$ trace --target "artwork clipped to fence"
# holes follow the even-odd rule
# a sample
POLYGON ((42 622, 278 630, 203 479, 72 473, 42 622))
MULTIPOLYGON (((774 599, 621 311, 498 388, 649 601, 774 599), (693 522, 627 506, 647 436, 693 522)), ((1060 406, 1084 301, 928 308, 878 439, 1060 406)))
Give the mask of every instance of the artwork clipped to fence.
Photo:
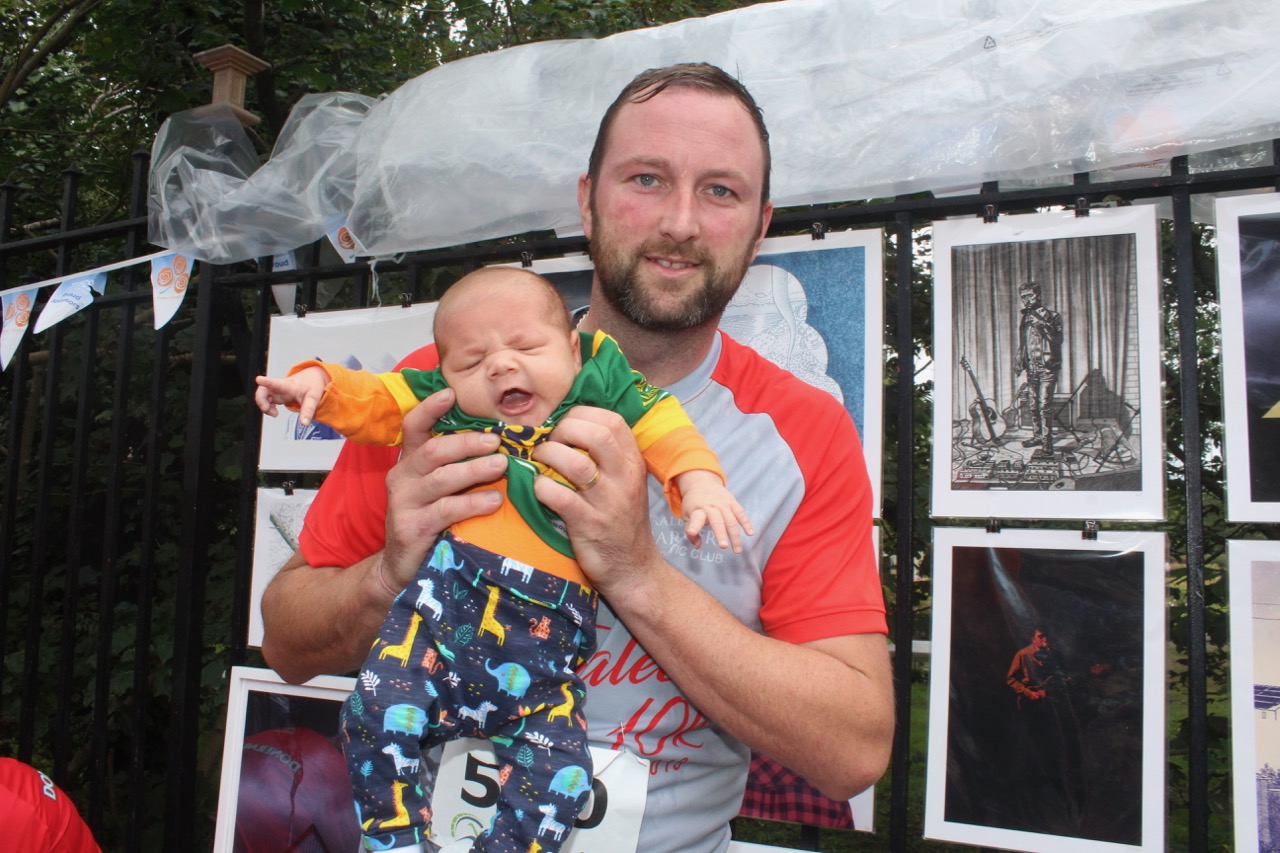
POLYGON ((243 667, 232 667, 213 853, 231 853, 236 850, 294 850, 304 843, 331 851, 357 851, 361 844, 359 825, 354 812, 351 785, 339 742, 339 716, 342 704, 353 688, 353 679, 321 676, 303 685, 287 685, 271 670, 243 667))
MULTIPOLYGON (((435 302, 405 306, 393 305, 343 311, 312 312, 300 317, 289 315, 271 317, 267 376, 282 378, 295 363, 310 359, 334 362, 349 368, 380 372, 390 371, 408 353, 431 342, 435 302)), ((302 427, 296 414, 282 408, 277 418, 263 417, 260 470, 292 472, 325 471, 331 469, 345 439, 334 430, 318 422, 302 427)))
MULTIPOLYGON (((872 486, 874 513, 878 518, 880 503, 883 365, 882 344, 882 231, 876 230, 829 232, 819 241, 808 236, 767 238, 719 324, 727 334, 814 386, 827 391, 840 400, 857 426, 872 486)), ((561 289, 572 311, 585 308, 589 299, 592 263, 584 256, 535 261, 532 269, 552 280, 561 289)))
POLYGON ((1155 210, 1146 206, 1095 210, 1088 216, 1059 212, 1000 217, 995 223, 976 219, 940 221, 934 225, 935 301, 935 371, 933 515, 945 517, 1157 519, 1163 517, 1162 433, 1158 251, 1155 210))
POLYGON ((1280 645, 1280 542, 1258 540, 1228 541, 1232 724, 1235 850, 1270 852, 1280 843, 1280 660, 1273 651, 1280 645))
POLYGON ((1280 193, 1215 199, 1218 247, 1219 291, 1222 319, 1223 398, 1228 519, 1240 522, 1280 522, 1280 349, 1275 344, 1280 335, 1280 193))
POLYGON ((306 513, 317 491, 310 489, 290 489, 258 488, 247 645, 260 649, 263 639, 263 625, 260 607, 262 596, 269 582, 298 548, 298 539, 306 513))
POLYGON ((1079 853, 1164 850, 1165 538, 1160 533, 1099 533, 1096 541, 1065 531, 935 528, 935 564, 925 825, 925 838, 1013 850, 1079 853))

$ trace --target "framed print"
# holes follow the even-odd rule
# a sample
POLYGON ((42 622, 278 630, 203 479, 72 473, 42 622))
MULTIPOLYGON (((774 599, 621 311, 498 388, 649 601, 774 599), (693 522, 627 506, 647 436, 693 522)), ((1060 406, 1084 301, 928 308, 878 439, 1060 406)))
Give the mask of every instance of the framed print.
POLYGON ((1280 193, 1219 198, 1215 201, 1218 247, 1219 287, 1222 322, 1223 400, 1224 405, 1227 517, 1237 522, 1280 522, 1280 347, 1275 342, 1280 339, 1280 193))
POLYGON ((267 585, 282 566, 298 549, 298 539, 306 513, 316 494, 316 489, 293 489, 287 492, 281 489, 259 488, 257 492, 257 503, 247 646, 260 648, 262 644, 263 628, 260 606, 262 595, 267 585))
POLYGON ((925 838, 1013 850, 1079 853, 1164 850, 1165 538, 1157 533, 1103 532, 1093 541, 1071 531, 935 529, 935 563, 925 815, 925 838))
POLYGON ((941 517, 1160 519, 1163 515, 1160 289, 1154 207, 1101 208, 1082 218, 1068 212, 1005 216, 990 224, 978 219, 939 221, 934 226, 935 304, 935 370, 933 514, 941 517))
POLYGON ((1237 851, 1272 851, 1280 840, 1280 659, 1273 653, 1280 643, 1280 542, 1258 540, 1228 541, 1229 581, 1230 647, 1235 847, 1237 851))
POLYGON ((342 704, 353 688, 353 679, 321 676, 301 685, 287 685, 271 670, 245 667, 232 667, 214 847, 214 853, 264 849, 290 850, 305 842, 330 851, 358 851, 362 842, 348 774, 339 743, 339 716, 342 704))
MULTIPOLYGON (((844 405, 858 429, 872 486, 875 517, 879 517, 881 474, 883 359, 883 255, 881 230, 830 232, 820 241, 807 236, 767 238, 734 298, 724 312, 720 326, 729 335, 805 381, 832 394, 844 405)), ((551 279, 561 290, 571 310, 584 309, 589 299, 592 269, 589 257, 578 256, 533 262, 533 270, 551 279)))
MULTIPOLYGON (((267 376, 283 377, 293 364, 309 359, 318 359, 341 364, 350 368, 381 372, 389 371, 408 353, 432 341, 432 325, 437 303, 418 303, 408 307, 392 306, 329 312, 311 312, 302 317, 277 315, 271 318, 267 376)), ((264 471, 329 471, 334 463, 345 439, 327 426, 315 422, 301 429, 297 414, 282 408, 277 418, 263 416, 259 468, 264 471)))

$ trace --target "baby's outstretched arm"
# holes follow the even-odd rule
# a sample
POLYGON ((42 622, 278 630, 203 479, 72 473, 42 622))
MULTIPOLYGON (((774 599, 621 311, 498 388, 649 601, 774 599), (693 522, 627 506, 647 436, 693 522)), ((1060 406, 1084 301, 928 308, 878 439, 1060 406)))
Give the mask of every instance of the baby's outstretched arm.
POLYGON ((277 404, 297 407, 303 427, 309 425, 330 380, 328 373, 321 367, 311 366, 285 378, 277 379, 261 376, 256 377, 257 388, 254 395, 255 401, 262 412, 274 418, 278 413, 277 404))
POLYGON ((687 538, 695 545, 700 544, 702 529, 709 524, 717 544, 721 548, 732 547, 734 553, 742 553, 741 532, 754 536, 755 531, 741 505, 726 488, 717 474, 704 470, 693 470, 677 475, 674 479, 679 490, 687 538))

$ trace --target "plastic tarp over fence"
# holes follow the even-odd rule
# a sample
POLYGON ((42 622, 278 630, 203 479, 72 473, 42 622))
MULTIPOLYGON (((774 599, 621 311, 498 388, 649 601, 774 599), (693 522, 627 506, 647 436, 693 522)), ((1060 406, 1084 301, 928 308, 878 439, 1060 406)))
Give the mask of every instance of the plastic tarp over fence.
POLYGON ((775 202, 782 206, 946 190, 1004 178, 1040 178, 1101 169, 1280 137, 1280 2, 1263 0, 786 0, 596 40, 542 42, 465 59, 430 70, 381 100, 346 94, 311 96, 297 106, 267 163, 255 170, 251 145, 227 114, 206 108, 173 116, 160 131, 153 149, 150 237, 157 244, 213 263, 241 260, 303 246, 346 221, 366 254, 381 256, 459 244, 535 230, 578 228, 575 181, 584 168, 601 115, 617 92, 642 69, 684 61, 710 61, 737 75, 760 101, 773 139, 775 202))

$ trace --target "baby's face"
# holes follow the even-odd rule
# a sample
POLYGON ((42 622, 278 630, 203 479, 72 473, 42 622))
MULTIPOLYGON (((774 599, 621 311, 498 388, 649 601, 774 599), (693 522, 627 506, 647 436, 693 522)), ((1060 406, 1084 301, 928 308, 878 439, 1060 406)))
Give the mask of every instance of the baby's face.
POLYGON ((465 304, 456 305, 437 325, 436 332, 442 353, 441 368, 445 379, 457 396, 457 405, 467 414, 515 425, 541 426, 567 395, 581 364, 577 333, 548 316, 547 302, 538 293, 509 288, 468 294, 465 304))

